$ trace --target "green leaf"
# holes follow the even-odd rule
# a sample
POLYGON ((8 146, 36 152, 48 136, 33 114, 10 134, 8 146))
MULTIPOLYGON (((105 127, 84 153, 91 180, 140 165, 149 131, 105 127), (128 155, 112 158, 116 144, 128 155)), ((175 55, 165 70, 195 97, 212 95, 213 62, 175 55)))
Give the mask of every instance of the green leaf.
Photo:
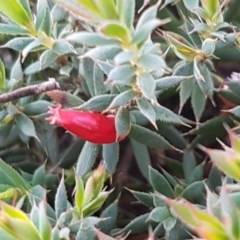
POLYGON ((107 45, 107 46, 96 47, 88 51, 85 55, 87 57, 89 57, 93 59, 97 59, 102 60, 104 61, 113 59, 118 53, 122 51, 123 50, 119 47, 112 45, 112 46, 107 45))
POLYGON ((138 45, 146 41, 149 36, 153 30, 157 27, 166 23, 166 21, 162 20, 163 21, 156 19, 151 19, 153 20, 149 20, 142 25, 140 29, 139 27, 134 33, 132 41, 133 44, 137 44, 138 45))
POLYGON ((202 181, 196 181, 186 187, 182 193, 182 197, 191 202, 194 202, 196 204, 204 204, 205 202, 205 195, 204 191, 205 189, 204 182, 202 181))
POLYGON ((45 207, 45 203, 43 200, 41 203, 40 201, 39 208, 39 232, 42 238, 42 239, 47 240, 52 240, 51 233, 51 226, 48 220, 46 213, 45 207))
POLYGON ((48 107, 53 105, 51 103, 45 100, 39 100, 28 104, 24 106, 24 110, 23 111, 26 115, 31 116, 38 115, 44 113, 48 111, 48 107))
POLYGON ((193 153, 194 152, 190 150, 186 150, 184 153, 183 158, 183 168, 184 176, 186 180, 187 183, 190 183, 192 181, 191 174, 195 168, 196 166, 196 161, 195 157, 193 153))
POLYGON ((102 152, 103 151, 102 155, 104 162, 105 165, 107 170, 110 174, 113 174, 115 172, 116 168, 119 158, 119 143, 114 143, 112 144, 105 144, 104 143, 102 152))
POLYGON ((99 95, 104 94, 106 90, 105 91, 104 80, 104 76, 102 71, 99 67, 92 59, 88 58, 84 58, 83 60, 84 76, 86 82, 89 90, 91 94, 91 96, 95 96, 99 95))
POLYGON ((201 117, 203 112, 205 108, 206 102, 206 98, 197 84, 195 84, 192 92, 191 101, 192 106, 195 117, 197 122, 199 122, 200 118, 201 117))
POLYGON ((124 107, 121 107, 118 111, 115 118, 115 123, 117 135, 117 139, 120 139, 125 136, 128 135, 129 132, 131 127, 130 121, 130 117, 128 109, 127 111, 124 107))
MULTIPOLYGON (((33 41, 35 40, 29 37, 17 37, 13 39, 12 39, 5 44, 0 47, 3 48, 10 48, 17 51, 23 51, 23 49, 33 41)), ((0 27, 1 29, 1 25, 0 23, 0 27)))
POLYGON ((49 37, 51 37, 52 27, 52 22, 50 10, 48 5, 47 3, 46 9, 46 13, 45 18, 43 22, 43 24, 41 28, 44 33, 49 37))
POLYGON ((60 56, 72 53, 76 53, 75 49, 74 48, 69 42, 60 40, 59 40, 55 41, 55 42, 53 46, 53 49, 52 50, 60 56))
POLYGON ((102 111, 108 108, 111 103, 116 96, 115 94, 104 94, 106 95, 102 95, 93 97, 89 100, 80 106, 80 109, 91 111, 102 111))
POLYGON ((156 133, 146 128, 136 125, 132 125, 131 128, 131 130, 129 134, 129 137, 149 147, 157 149, 169 149, 173 148, 165 139, 156 133))
POLYGON ((45 164, 43 165, 42 165, 37 169, 36 170, 33 175, 32 184, 33 186, 37 185, 41 185, 44 186, 45 182, 46 172, 45 168, 45 164))
POLYGON ((41 28, 45 19, 46 13, 47 4, 46 0, 38 0, 37 3, 37 13, 35 27, 36 25, 36 29, 38 32, 41 28))
POLYGON ((120 20, 125 23, 128 29, 131 30, 134 22, 135 6, 135 0, 121 0, 119 1, 118 2, 118 11, 120 16, 120 20))
POLYGON ((190 11, 191 11, 196 8, 199 7, 199 0, 183 0, 183 2, 186 8, 190 11))
POLYGON ((215 192, 217 191, 217 187, 221 186, 222 184, 222 174, 220 170, 215 166, 213 165, 211 169, 207 180, 207 184, 210 189, 211 190, 215 192))
MULTIPOLYGON (((202 65, 201 63, 197 63, 195 64, 194 65, 194 74, 196 78, 198 84, 200 88, 204 95, 208 97, 212 100, 213 91, 214 85, 213 87, 213 82, 209 71, 206 65, 202 65), (198 68, 199 74, 197 71, 196 73, 196 68, 198 68), (199 76, 197 75, 200 74, 199 76)), ((195 62, 195 59, 194 60, 195 62)))
POLYGON ((5 89, 5 67, 1 59, 0 60, 0 88, 5 89))
POLYGON ((12 67, 11 72, 10 79, 13 80, 19 81, 19 80, 23 78, 23 73, 22 66, 20 62, 20 58, 19 57, 12 67))
POLYGON ((130 190, 130 191, 140 202, 149 207, 152 208, 154 207, 153 196, 151 194, 147 193, 141 192, 130 190))
POLYGON ((19 113, 14 115, 14 120, 15 120, 18 127, 21 131, 23 133, 27 136, 34 137, 36 137, 36 134, 35 127, 32 120, 26 116, 26 115, 22 113, 19 113))
POLYGON ((79 156, 76 168, 76 173, 79 177, 83 177, 91 168, 95 161, 98 155, 100 148, 100 146, 95 144, 89 143, 91 142, 86 142, 79 156))
POLYGON ((149 216, 149 213, 147 213, 142 215, 141 215, 135 218, 120 231, 122 233, 128 233, 130 230, 132 234, 146 231, 148 228, 148 224, 146 222, 149 216))
POLYGON ((29 52, 30 52, 37 47, 41 46, 44 40, 45 39, 40 38, 39 40, 38 38, 28 44, 22 51, 22 55, 24 60, 27 56, 29 52))
POLYGON ((165 122, 157 121, 157 125, 159 130, 158 131, 166 140, 174 146, 178 148, 179 149, 185 149, 187 146, 187 142, 183 135, 182 134, 175 126, 171 125, 170 124, 165 122))
POLYGON ((149 53, 147 54, 145 54, 140 57, 137 62, 137 65, 146 69, 149 71, 155 70, 167 67, 165 62, 161 55, 159 56, 155 54, 149 53))
POLYGON ((12 25, 8 24, 0 23, 0 32, 1 34, 14 35, 29 35, 29 31, 28 30, 16 25, 12 25))
POLYGON ((107 37, 116 39, 124 43, 126 41, 128 41, 129 36, 128 29, 124 26, 117 22, 107 22, 106 24, 102 25, 99 29, 99 30, 102 34, 107 36, 107 37))
POLYGON ((136 96, 136 92, 132 90, 128 90, 126 91, 125 91, 121 93, 116 96, 108 107, 107 110, 115 108, 120 106, 124 106, 128 103, 136 96))
POLYGON ((141 113, 151 122, 153 126, 157 129, 156 122, 156 113, 152 105, 147 99, 142 97, 143 98, 137 98, 137 105, 141 113))
POLYGON ((236 116, 236 117, 240 118, 240 106, 238 106, 236 107, 228 110, 228 112, 229 112, 236 116))
POLYGON ((120 82, 123 80, 128 79, 134 76, 136 71, 136 68, 129 63, 130 64, 126 64, 122 65, 116 67, 111 70, 108 76, 108 80, 116 80, 120 82))
POLYGON ((100 192, 98 196, 83 208, 82 213, 83 211, 83 216, 88 216, 92 215, 101 208, 101 207, 104 203, 111 192, 112 191, 105 192, 107 191, 104 191, 100 192))
POLYGON ((151 164, 151 161, 147 147, 141 143, 132 139, 131 138, 131 143, 134 155, 138 166, 141 172, 146 179, 149 180, 149 173, 148 168, 151 164))
POLYGON ((55 62, 58 57, 58 54, 54 51, 50 49, 49 49, 45 51, 44 51, 41 55, 39 59, 40 63, 40 69, 38 70, 42 70, 45 69, 49 67, 55 62))
POLYGON ((137 77, 137 84, 139 88, 140 88, 143 95, 148 99, 152 101, 156 101, 155 92, 156 83, 154 79, 150 73, 145 72, 138 76, 137 77))
POLYGON ((151 212, 149 216, 149 220, 150 219, 153 221, 161 223, 162 222, 170 216, 170 214, 167 208, 165 207, 156 207, 158 208, 154 208, 151 212))
POLYGON ((114 59, 115 65, 119 65, 132 61, 136 55, 136 52, 134 51, 129 50, 125 50, 121 52, 116 55, 114 59))
POLYGON ((214 53, 215 49, 215 45, 216 41, 213 39, 208 38, 204 40, 202 44, 202 50, 203 50, 205 55, 208 57, 212 55, 214 53))
POLYGON ((64 182, 64 176, 62 176, 59 186, 58 186, 55 198, 55 210, 57 219, 59 218, 62 213, 66 212, 67 208, 67 201, 66 188, 64 182))
POLYGON ((0 168, 1 176, 0 178, 2 178, 6 181, 7 181, 9 185, 19 188, 23 190, 29 190, 30 188, 29 184, 22 178, 18 172, 14 170, 11 166, 7 164, 1 159, 0 160, 0 168))
POLYGON ((105 219, 107 219, 99 223, 98 228, 102 230, 101 231, 107 234, 110 234, 111 231, 114 227, 116 223, 118 212, 118 201, 115 201, 111 204, 101 213, 100 218, 105 219))
POLYGON ((156 4, 148 8, 143 12, 138 20, 136 27, 136 29, 138 29, 142 28, 142 27, 147 21, 156 19, 157 15, 157 12, 159 7, 159 3, 156 4))
POLYGON ((75 204, 77 208, 77 210, 80 212, 81 211, 83 206, 84 192, 84 185, 83 181, 80 177, 76 175, 75 177, 76 187, 75 200, 75 204))
MULTIPOLYGON (((1 11, 8 17, 19 25, 23 26, 27 28, 32 27, 32 22, 28 14, 18 0, 10 0, 12 1, 5 2, 5 1, 0 3, 0 11, 1 11)), ((31 28, 30 30, 32 30, 31 28)))
POLYGON ((114 45, 118 45, 119 43, 119 41, 115 39, 110 39, 93 32, 90 32, 82 31, 80 32, 76 32, 67 36, 67 39, 71 42, 88 46, 103 46, 114 45))
POLYGON ((176 86, 182 82, 188 77, 185 76, 167 76, 169 77, 164 77, 156 80, 155 83, 156 81, 156 90, 166 90, 168 89, 176 86))
MULTIPOLYGON (((101 16, 107 19, 113 19, 117 20, 118 18, 117 10, 115 5, 115 1, 113 0, 97 0, 99 1, 95 1, 95 4, 98 8, 100 12, 101 16)), ((83 0, 79 0, 81 1, 83 0)))
POLYGON ((149 169, 149 176, 151 184, 154 189, 155 190, 160 193, 167 197, 174 198, 174 192, 171 186, 164 176, 158 172, 158 171, 151 167, 149 169))
POLYGON ((19 0, 19 1, 25 10, 28 15, 31 20, 32 18, 32 14, 30 6, 29 0, 19 0))
POLYGON ((178 124, 183 124, 182 120, 179 117, 179 116, 167 108, 159 105, 154 105, 153 108, 156 114, 156 119, 164 122, 178 124))
POLYGON ((67 2, 64 0, 56 0, 57 4, 67 11, 71 13, 77 17, 78 18, 85 21, 89 22, 98 22, 103 19, 100 18, 99 15, 94 14, 92 11, 82 5, 82 3, 80 6, 79 2, 72 0, 68 0, 67 2))

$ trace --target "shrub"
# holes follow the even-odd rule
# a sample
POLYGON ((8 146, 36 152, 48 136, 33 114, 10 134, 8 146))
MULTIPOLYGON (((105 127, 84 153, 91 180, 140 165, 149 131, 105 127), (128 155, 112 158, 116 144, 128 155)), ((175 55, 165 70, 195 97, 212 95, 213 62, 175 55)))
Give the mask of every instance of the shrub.
POLYGON ((0 2, 1 21, 0 25, 1 41, 0 82, 0 158, 0 197, 1 201, 0 224, 0 236, 6 240, 21 239, 58 240, 63 239, 130 239, 135 236, 139 239, 183 239, 199 237, 206 239, 239 239, 239 151, 238 124, 240 116, 240 83, 235 62, 240 61, 238 24, 238 2, 225 0, 142 1, 138 0, 60 0, 50 1, 13 0, 0 2), (228 61, 234 66, 225 75, 220 70, 229 68, 228 61), (137 199, 141 204, 135 209, 131 203, 137 199), (231 139, 231 147, 227 147, 227 135, 231 139), (218 150, 220 144, 225 150, 218 150))

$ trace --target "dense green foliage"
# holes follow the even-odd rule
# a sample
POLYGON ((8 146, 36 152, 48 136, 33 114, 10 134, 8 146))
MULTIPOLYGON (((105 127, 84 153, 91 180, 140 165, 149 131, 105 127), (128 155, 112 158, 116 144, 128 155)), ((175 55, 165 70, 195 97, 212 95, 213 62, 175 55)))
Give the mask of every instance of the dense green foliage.
POLYGON ((163 1, 139 0, 40 0, 36 1, 26 0, 0 0, 1 21, 0 26, 1 45, 0 60, 0 171, 0 238, 8 240, 32 239, 43 240, 74 239, 78 240, 145 239, 159 239, 176 240, 196 238, 233 240, 240 238, 239 224, 240 200, 239 182, 240 178, 240 144, 238 136, 240 113, 240 78, 239 69, 240 53, 239 18, 240 8, 237 0, 167 0, 163 1), (60 107, 66 109, 114 115, 116 141, 109 144, 96 144, 82 139, 45 119, 49 116, 48 107, 60 107), (229 139, 232 147, 227 147, 229 139), (138 200, 137 208, 133 203, 138 200), (224 150, 215 150, 221 146, 224 150), (44 87, 52 85, 52 89, 44 87))

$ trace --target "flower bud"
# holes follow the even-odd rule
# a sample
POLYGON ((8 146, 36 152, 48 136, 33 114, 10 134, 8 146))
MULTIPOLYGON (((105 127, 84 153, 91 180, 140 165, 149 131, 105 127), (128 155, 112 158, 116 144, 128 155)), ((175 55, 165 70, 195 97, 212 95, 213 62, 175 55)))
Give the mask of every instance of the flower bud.
POLYGON ((61 126, 68 131, 85 140, 93 143, 100 144, 106 144, 116 142, 121 140, 127 135, 121 136, 117 136, 115 124, 115 119, 114 115, 103 115, 99 113, 95 112, 87 112, 75 110, 60 109, 62 107, 54 108, 49 107, 49 111, 51 115, 50 117, 46 118, 51 124, 57 124, 61 126))

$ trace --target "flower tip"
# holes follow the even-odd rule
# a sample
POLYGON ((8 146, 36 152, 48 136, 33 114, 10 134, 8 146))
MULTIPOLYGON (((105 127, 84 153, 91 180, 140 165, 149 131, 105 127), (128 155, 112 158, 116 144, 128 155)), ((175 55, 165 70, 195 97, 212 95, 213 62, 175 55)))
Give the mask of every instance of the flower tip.
POLYGON ((50 116, 44 119, 47 120, 51 125, 52 123, 52 125, 56 123, 56 117, 52 116, 50 116))

